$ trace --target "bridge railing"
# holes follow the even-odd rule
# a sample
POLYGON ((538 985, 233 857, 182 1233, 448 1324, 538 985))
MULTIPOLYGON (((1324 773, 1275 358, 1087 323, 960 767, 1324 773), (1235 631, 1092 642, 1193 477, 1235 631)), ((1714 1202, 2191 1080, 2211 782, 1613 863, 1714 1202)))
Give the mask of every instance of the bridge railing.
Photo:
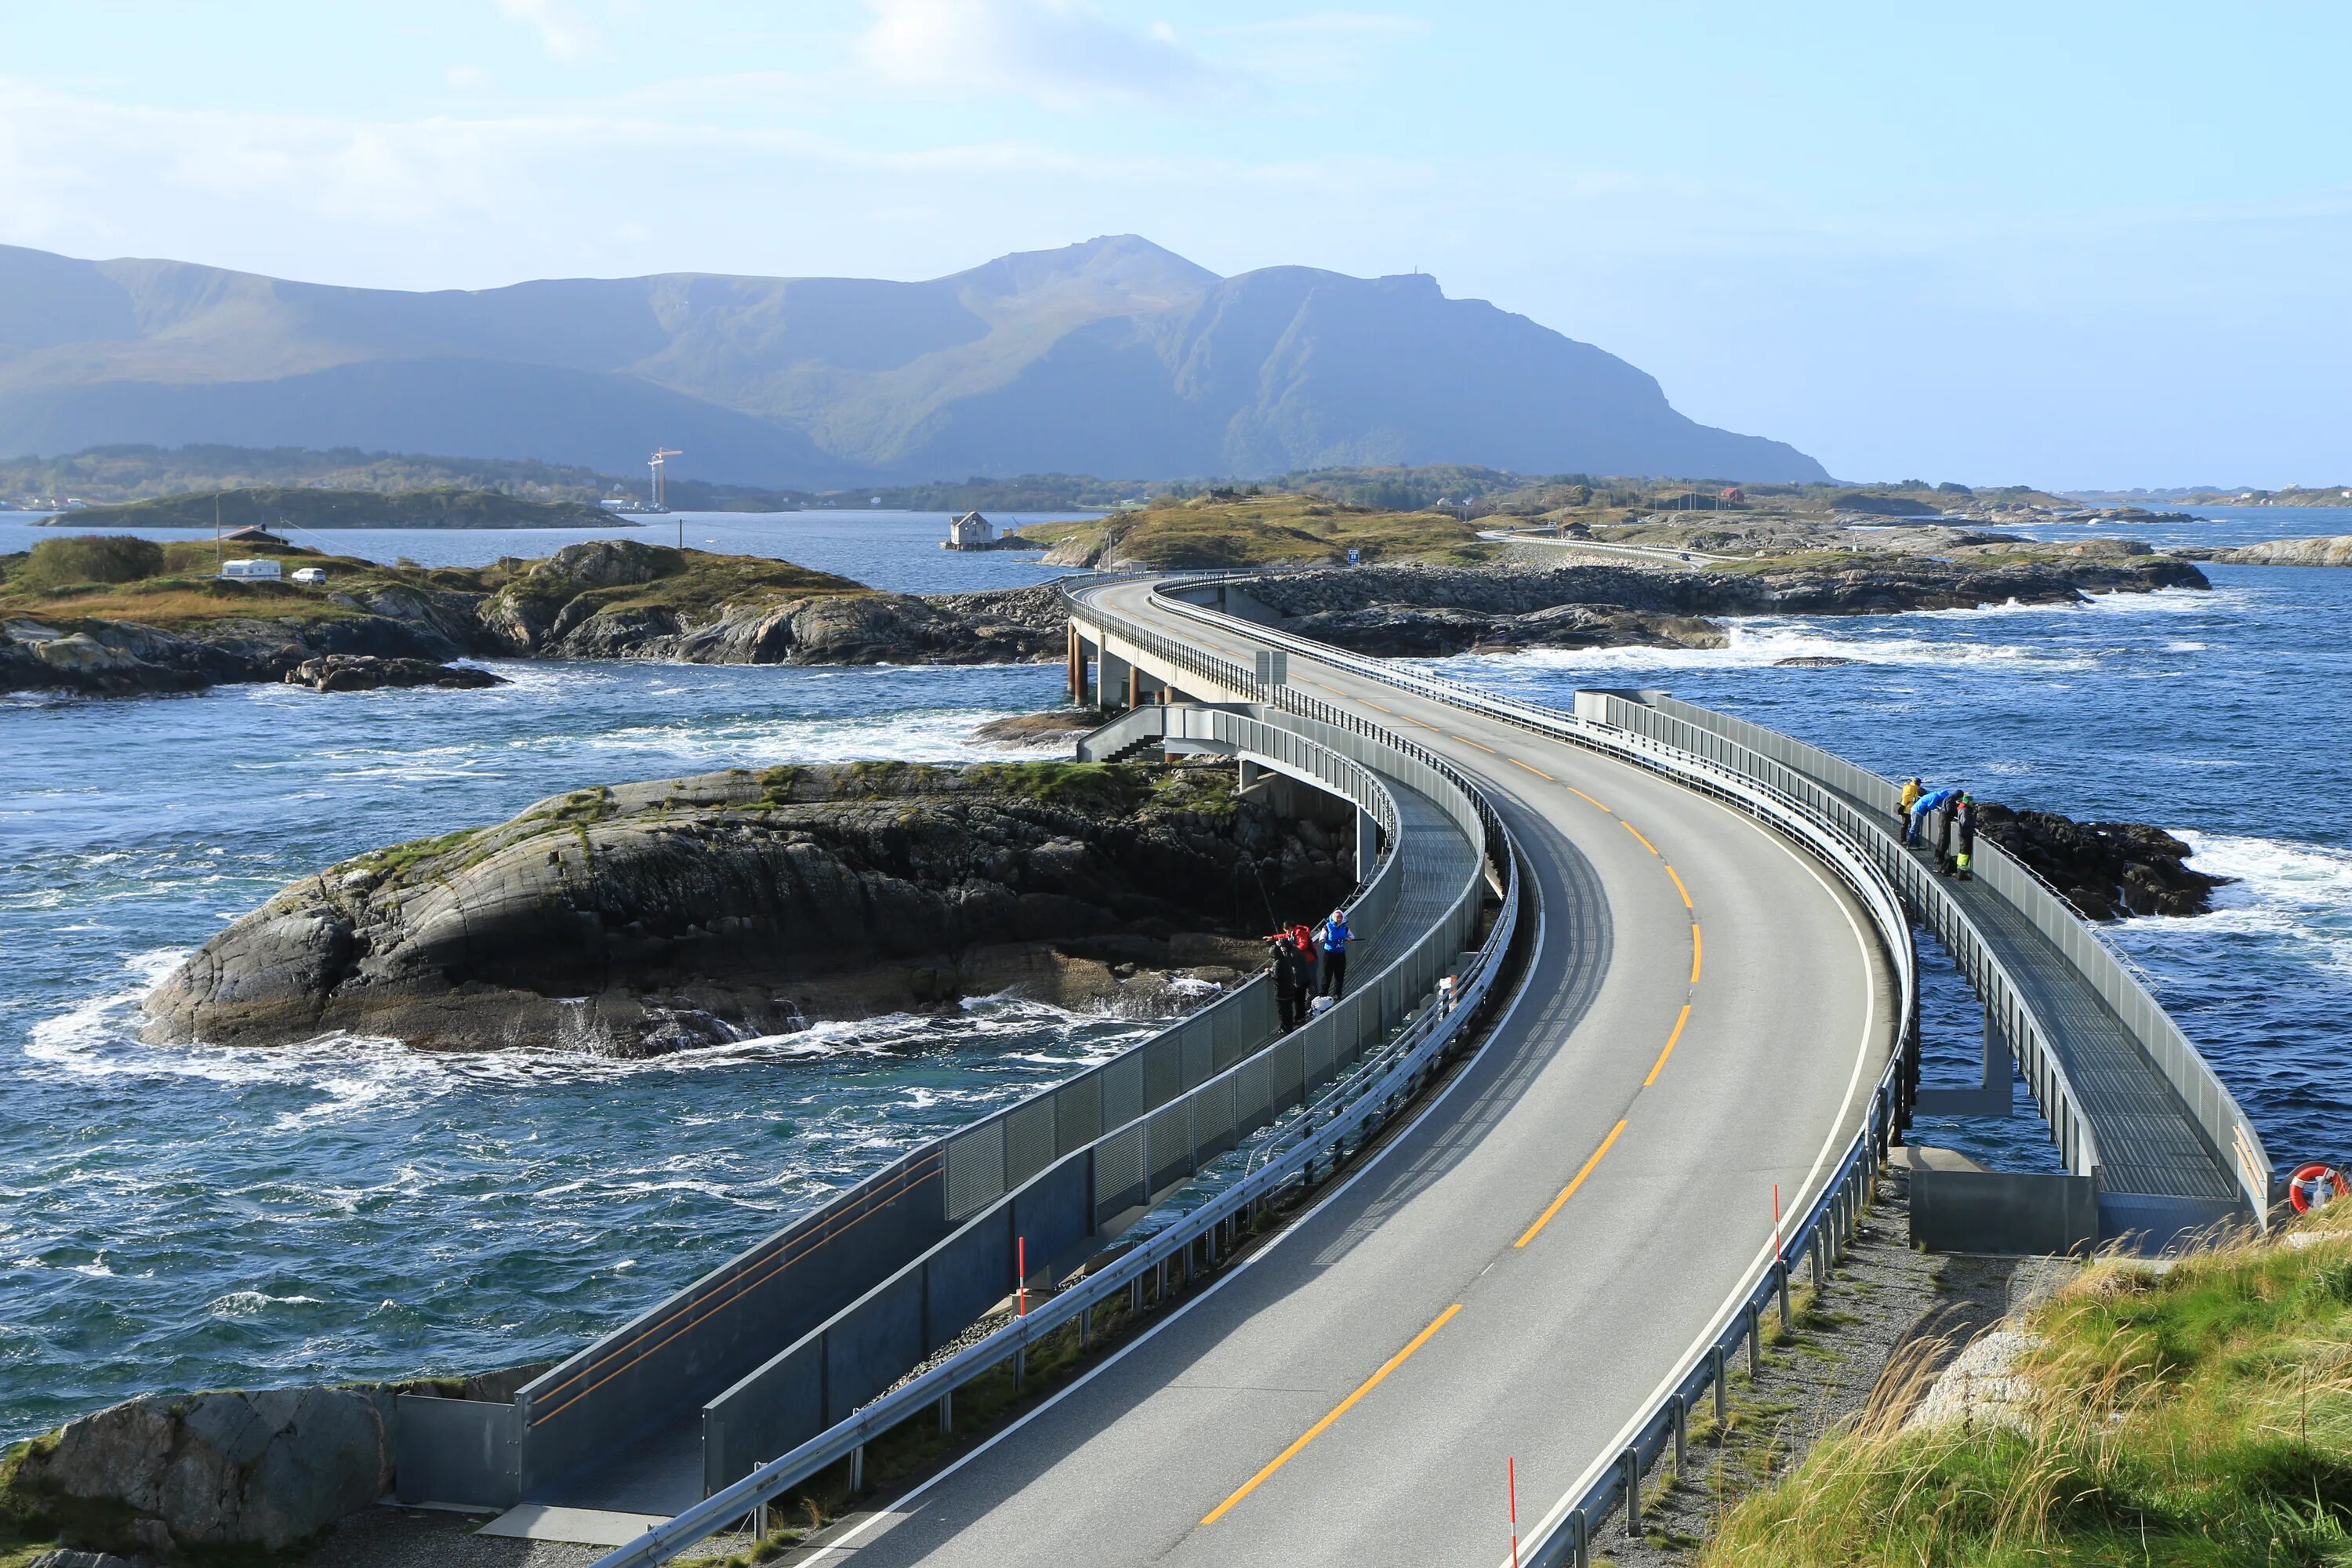
MULTIPOLYGON (((1762 1245, 1744 1280, 1676 1366, 1664 1394, 1632 1416, 1593 1464, 1534 1527, 1526 1561, 1530 1564, 1586 1563, 1601 1521, 1621 1505, 1638 1522, 1641 1477, 1670 1446, 1680 1455, 1692 1410, 1712 1391, 1720 1413, 1727 1398, 1727 1372, 1744 1341, 1752 1364, 1759 1354, 1764 1317, 1777 1300, 1784 1324, 1790 1316, 1791 1281, 1800 1260, 1809 1260, 1817 1280, 1850 1245, 1890 1142, 1907 1115, 1916 1073, 1917 980, 1908 918, 1898 892, 1863 839, 1856 812, 1836 802, 1808 802, 1644 736, 1592 726, 1572 716, 1497 699, 1493 709, 1517 709, 1510 721, 1642 767, 1742 810, 1804 844, 1851 890, 1870 921, 1895 973, 1897 1048, 1874 1088, 1862 1123, 1818 1194, 1762 1245)), ((1161 598, 1161 605, 1448 702, 1487 694, 1416 675, 1201 608, 1161 598)))
MULTIPOLYGON (((1980 837, 1971 867, 1979 880, 2023 915, 2088 983, 2159 1070, 2189 1112, 2219 1165, 2231 1173, 2256 1225, 2265 1225, 2272 1199, 2270 1158, 2250 1121, 2199 1051, 2149 992, 2134 965, 2110 947, 2060 893, 2009 852, 1980 837)), ((1763 726, 1678 701, 1662 693, 1643 693, 1644 703, 1681 724, 1711 731, 1760 757, 1819 780, 1877 810, 1872 826, 1883 858, 1907 861, 1926 893, 1943 895, 1942 886, 1903 852, 1891 825, 1898 794, 1894 784, 1832 753, 1763 726)), ((1966 930, 1961 944, 1981 947, 1954 900, 1944 895, 1949 923, 1966 930)), ((1961 952, 1943 919, 1937 921, 1938 931, 1958 958, 1961 952)))
MULTIPOLYGON (((456 1414, 481 1426, 472 1496, 412 1500, 502 1504, 528 1497, 605 1454, 615 1434, 635 1431, 730 1387, 951 1234, 960 1224, 1108 1131, 1170 1107, 1272 1039, 1278 1024, 1270 980, 1263 973, 1127 1051, 919 1148, 572 1355, 520 1392, 513 1409, 487 1404, 456 1414)), ((1360 806, 1395 841, 1400 821, 1392 794, 1363 763, 1255 717, 1222 715, 1233 744, 1360 806)), ((1344 904, 1362 930, 1376 930, 1399 900, 1402 876, 1393 855, 1385 855, 1344 904)), ((420 1451, 412 1469, 455 1482, 467 1468, 436 1467, 420 1451)), ((1162 1164, 1171 1159, 1172 1115, 1160 1117, 1162 1164)))
MULTIPOLYGON (((1289 744, 1339 748, 1427 794, 1474 837, 1490 828, 1502 850, 1500 910, 1467 963, 1460 960, 1482 925, 1488 872, 1481 864, 1432 927, 1335 1007, 1187 1092, 1179 1102, 1055 1162, 706 1408, 706 1456, 784 1451, 601 1562, 597 1568, 628 1568, 662 1562, 845 1458, 855 1466, 867 1441, 935 1408, 948 1420, 955 1389, 1022 1356, 1043 1338, 1119 1295, 1139 1296, 1144 1282, 1216 1247, 1241 1219, 1363 1142, 1436 1072, 1491 996, 1519 927, 1521 870, 1498 816, 1467 779, 1410 742, 1293 714, 1278 726, 1251 714, 1173 709, 1161 718, 1190 738, 1213 739, 1276 760, 1289 744), (1085 1236, 1081 1216, 1165 1191, 1258 1131, 1270 1128, 1245 1169, 1190 1212, 1073 1286, 894 1388, 889 1386, 954 1334, 938 1332, 1013 1290, 1020 1240, 1085 1236), (1181 1115, 1181 1158, 1161 1167, 1153 1151, 1181 1115), (1436 978, 1451 972, 1458 982, 1450 1008, 1432 996, 1436 978)), ((1229 685, 1248 672, 1202 666, 1190 672, 1229 685)))

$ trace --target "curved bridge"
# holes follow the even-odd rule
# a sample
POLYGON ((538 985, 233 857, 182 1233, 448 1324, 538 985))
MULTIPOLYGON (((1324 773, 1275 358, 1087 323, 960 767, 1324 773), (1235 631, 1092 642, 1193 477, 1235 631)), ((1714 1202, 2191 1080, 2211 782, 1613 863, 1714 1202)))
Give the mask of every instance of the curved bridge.
MULTIPOLYGON (((1133 710, 1091 742, 1097 752, 1151 744, 1266 759, 1295 744, 1366 770, 1352 795, 1391 844, 1360 899, 1391 880, 1401 912, 1415 825, 1450 819, 1486 853, 1488 917, 1462 898, 1420 936, 1427 902, 1388 940, 1428 959, 1457 942, 1474 994, 1496 984, 1515 936, 1524 958, 1480 1047, 1419 1113, 1282 1231, 1066 1390, 826 1549, 863 1563, 1495 1562, 1506 1459, 1517 1464, 1531 1562, 1582 1560, 1612 1509, 1638 1518, 1643 1479, 1776 1309, 1796 1268, 1834 1264, 1917 1086, 1913 916, 1934 926, 1988 997, 1990 1041, 2017 1054, 2073 1172, 2056 1201, 2061 1226, 2137 1219, 2175 1228, 2225 1212, 2263 1219, 2268 1163, 2234 1104, 2134 980, 2091 936, 2054 926, 2003 870, 1958 896, 1890 843, 1871 775, 1783 737, 1648 693, 1580 693, 1573 715, 1505 700, 1311 644, 1270 626, 1242 578, 1104 579, 1071 589, 1071 679, 1133 710), (2102 1187, 2128 1145, 2138 1188, 2102 1187)), ((1393 960, 1342 1049, 1265 1073, 1284 1045, 1211 1048, 1199 1086, 1182 1090, 1185 1155, 1163 1169, 1141 1155, 1144 1194, 1268 1125, 1265 1157, 1187 1219, 1045 1308, 1040 1332, 1229 1244, 1249 1206, 1356 1140, 1462 1047, 1458 1022, 1418 989, 1441 971, 1393 960)), ((660 1528, 606 1563, 655 1563, 785 1488, 919 1410, 950 1417, 957 1378, 1020 1352, 1033 1330, 1012 1325, 847 1415, 824 1392, 830 1349, 806 1337, 753 1374, 801 1400, 823 1429, 660 1528)), ((831 1321, 856 1351, 929 1298, 902 1269, 831 1321)), ((1014 1205, 1071 1165, 1032 1132, 1035 1176, 1003 1175, 975 1201, 1014 1205)), ((1091 1142, 1082 1213, 1100 1222, 1111 1167, 1091 1142)), ((1964 1206, 2049 1206, 2046 1190, 1956 1194, 1964 1206)), ((965 1224, 958 1246, 1001 1248, 1024 1221, 965 1224)), ((1002 1152, 1034 1100, 1003 1118, 1002 1152)))

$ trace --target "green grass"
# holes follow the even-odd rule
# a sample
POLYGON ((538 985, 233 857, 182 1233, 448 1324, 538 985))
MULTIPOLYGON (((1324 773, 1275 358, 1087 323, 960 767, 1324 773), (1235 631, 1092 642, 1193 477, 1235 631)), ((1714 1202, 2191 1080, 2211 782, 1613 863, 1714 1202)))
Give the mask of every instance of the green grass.
POLYGON ((259 618, 310 624, 365 616, 368 596, 389 590, 497 596, 532 603, 547 621, 564 612, 575 622, 597 613, 667 612, 690 618, 714 617, 722 609, 815 597, 866 594, 873 590, 846 578, 763 557, 717 554, 625 541, 614 542, 640 561, 648 582, 597 586, 556 571, 533 571, 537 561, 507 561, 478 568, 434 568, 383 563, 303 548, 217 547, 213 540, 165 542, 156 556, 98 549, 89 542, 102 535, 44 541, 29 552, 0 557, 0 612, 51 621, 103 617, 184 632, 230 620, 259 618), (324 584, 219 580, 215 564, 223 556, 277 561, 285 574, 310 565, 327 570, 324 584))
POLYGON ((1334 563, 1344 562, 1350 547, 1366 562, 1415 561, 1459 564, 1490 562, 1499 548, 1476 539, 1479 525, 1440 513, 1385 511, 1302 495, 1271 495, 1236 500, 1162 500, 1139 511, 1090 522, 1031 524, 1024 535, 1046 541, 1076 540, 1119 560, 1134 560, 1152 568, 1235 567, 1289 563, 1334 563))
POLYGON ((1735 1507, 1701 1559, 1703 1565, 1927 1563, 1969 1568, 2117 1563, 2317 1565, 2352 1563, 2352 1212, 2340 1223, 2315 1222, 2308 1248, 2246 1240, 2189 1258, 2162 1276, 2127 1262, 2099 1263, 2027 1320, 2040 1342, 2021 1365, 2032 1388, 2026 1430, 1900 1426, 1896 1401, 1854 1428, 1822 1442, 1787 1479, 1735 1507))

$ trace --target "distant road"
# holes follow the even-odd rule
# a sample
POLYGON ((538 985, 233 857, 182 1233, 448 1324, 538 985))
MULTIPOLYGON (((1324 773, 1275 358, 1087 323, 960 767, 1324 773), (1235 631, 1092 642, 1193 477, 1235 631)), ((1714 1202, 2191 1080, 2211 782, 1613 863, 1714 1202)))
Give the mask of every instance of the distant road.
MULTIPOLYGON (((1282 1237, 1018 1426, 842 1538, 818 1560, 884 1565, 1381 1564, 1491 1568, 1507 1557, 1506 1460, 1517 1462, 1522 1521, 1538 1518, 1621 1433, 1772 1246, 1774 1184, 1788 1212, 1802 1210, 1858 1126, 1893 1041, 1891 972, 1853 901, 1798 849, 1748 817, 1628 766, 1291 654, 1291 682, 1413 736, 1482 781, 1528 855, 1542 924, 1527 985, 1482 1050, 1430 1110, 1282 1237)), ((1097 589, 1098 602, 1210 652, 1247 662, 1255 647, 1244 629, 1207 628, 1152 606, 1148 582, 1097 589)))
POLYGON ((1695 551, 1680 551, 1495 530, 1479 531, 1477 538, 1489 542, 1535 545, 1583 553, 1628 558, 1648 563, 1661 563, 1679 568, 1714 563, 1732 559, 1695 551))

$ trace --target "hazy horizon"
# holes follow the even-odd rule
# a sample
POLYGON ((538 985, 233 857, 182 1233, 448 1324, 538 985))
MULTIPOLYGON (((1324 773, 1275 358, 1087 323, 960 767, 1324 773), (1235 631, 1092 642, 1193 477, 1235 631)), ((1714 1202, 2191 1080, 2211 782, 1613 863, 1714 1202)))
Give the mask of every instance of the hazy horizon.
POLYGON ((1170 16, 1115 0, 819 0, 780 27, 763 8, 712 2, 649 9, 627 0, 433 0, 403 8, 245 6, 238 18, 132 0, 99 26, 62 8, 0 20, 0 241, 89 258, 164 258, 328 283, 418 289, 670 271, 929 279, 1007 253, 1132 231, 1223 275, 1291 263, 1368 277, 1412 271, 1606 350, 1651 373, 1691 419, 1790 442, 1843 477, 2092 489, 2329 483, 2352 470, 2336 365, 2352 347, 2342 284, 2347 157, 2325 89, 2298 88, 2284 62, 2333 58, 2352 35, 2352 16, 2309 5, 2217 19, 2182 6, 1998 7, 1961 21, 1829 5, 1767 15, 1732 9, 1495 6, 1454 16, 1424 2, 1276 15, 1222 0, 1170 16))

